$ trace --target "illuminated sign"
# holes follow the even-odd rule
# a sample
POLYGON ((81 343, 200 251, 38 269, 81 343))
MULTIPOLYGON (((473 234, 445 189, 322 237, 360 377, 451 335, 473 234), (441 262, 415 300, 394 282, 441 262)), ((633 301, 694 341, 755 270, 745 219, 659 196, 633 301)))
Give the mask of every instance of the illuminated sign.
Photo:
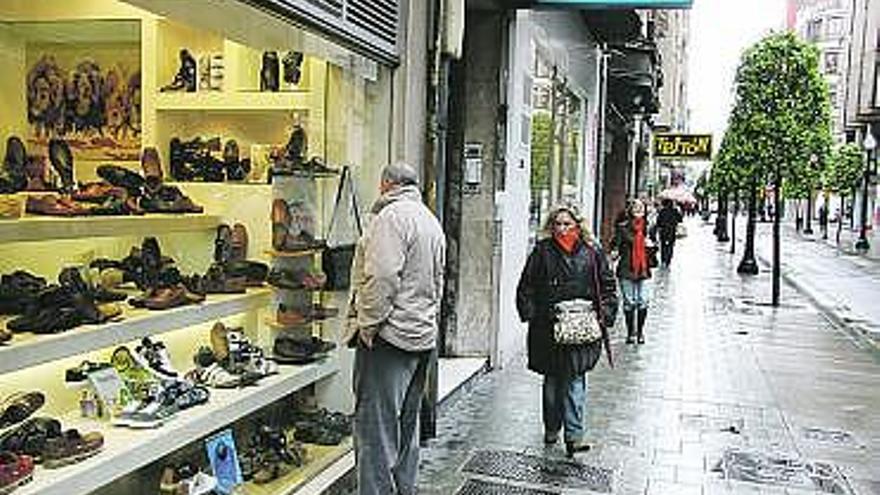
POLYGON ((555 6, 562 7, 566 6, 576 8, 623 8, 656 9, 681 8, 688 9, 692 6, 694 0, 534 0, 534 4, 538 6, 555 6))
POLYGON ((712 136, 708 134, 655 134, 653 146, 654 157, 659 158, 690 159, 702 159, 707 160, 711 159, 712 147, 712 136))

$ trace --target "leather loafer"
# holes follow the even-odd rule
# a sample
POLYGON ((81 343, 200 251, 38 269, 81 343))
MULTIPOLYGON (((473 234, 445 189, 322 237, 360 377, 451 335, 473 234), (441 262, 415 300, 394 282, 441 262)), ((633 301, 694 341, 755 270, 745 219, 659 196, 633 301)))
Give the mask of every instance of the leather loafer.
POLYGON ((113 185, 124 188, 133 196, 140 196, 145 183, 144 178, 137 173, 126 168, 114 165, 99 165, 96 171, 98 176, 113 185))

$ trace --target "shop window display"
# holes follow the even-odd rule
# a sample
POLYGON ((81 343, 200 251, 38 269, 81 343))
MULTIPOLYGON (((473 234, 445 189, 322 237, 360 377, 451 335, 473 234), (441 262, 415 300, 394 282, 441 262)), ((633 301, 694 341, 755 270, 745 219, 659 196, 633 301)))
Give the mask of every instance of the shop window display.
MULTIPOLYGON (((49 0, 32 5, 0 5, 0 57, 7 63, 0 84, 9 104, 0 121, 5 145, 0 171, 0 423, 0 491, 27 494, 205 493, 246 482, 247 493, 291 493, 351 447, 349 382, 339 372, 346 350, 336 344, 347 294, 329 289, 321 261, 341 170, 346 166, 364 205, 375 199, 379 170, 389 160, 390 70, 294 26, 285 47, 227 38, 222 28, 197 27, 116 1, 49 0), (235 452, 235 465, 223 464, 219 451, 235 452), (221 443, 213 434, 229 429, 221 443)), ((355 238, 354 224, 346 217, 334 229, 355 238)))

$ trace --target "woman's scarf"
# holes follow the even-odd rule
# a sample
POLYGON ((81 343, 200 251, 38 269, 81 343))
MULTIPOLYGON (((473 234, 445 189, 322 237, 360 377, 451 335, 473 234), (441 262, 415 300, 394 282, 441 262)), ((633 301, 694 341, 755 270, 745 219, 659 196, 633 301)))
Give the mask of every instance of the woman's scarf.
POLYGON ((558 246, 566 253, 570 255, 574 252, 577 242, 580 237, 580 228, 574 227, 562 233, 555 233, 553 237, 558 246))
POLYGON ((647 274, 648 268, 648 262, 646 252, 645 228, 646 224, 644 217, 637 217, 632 220, 634 235, 631 257, 631 268, 634 276, 643 276, 647 274))

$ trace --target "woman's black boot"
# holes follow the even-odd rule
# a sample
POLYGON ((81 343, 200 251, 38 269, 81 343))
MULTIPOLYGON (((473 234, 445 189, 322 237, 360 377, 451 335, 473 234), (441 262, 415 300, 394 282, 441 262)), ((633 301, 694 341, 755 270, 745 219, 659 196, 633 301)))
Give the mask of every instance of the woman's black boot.
POLYGON ((576 453, 585 452, 589 451, 593 446, 583 440, 577 441, 565 441, 566 450, 567 458, 573 458, 576 453))
POLYGON ((627 329, 627 333, 626 344, 634 344, 635 328, 635 315, 633 310, 624 310, 625 320, 627 329))
POLYGON ((647 314, 647 308, 639 308, 638 311, 637 332, 638 344, 645 344, 644 334, 643 330, 647 314))

